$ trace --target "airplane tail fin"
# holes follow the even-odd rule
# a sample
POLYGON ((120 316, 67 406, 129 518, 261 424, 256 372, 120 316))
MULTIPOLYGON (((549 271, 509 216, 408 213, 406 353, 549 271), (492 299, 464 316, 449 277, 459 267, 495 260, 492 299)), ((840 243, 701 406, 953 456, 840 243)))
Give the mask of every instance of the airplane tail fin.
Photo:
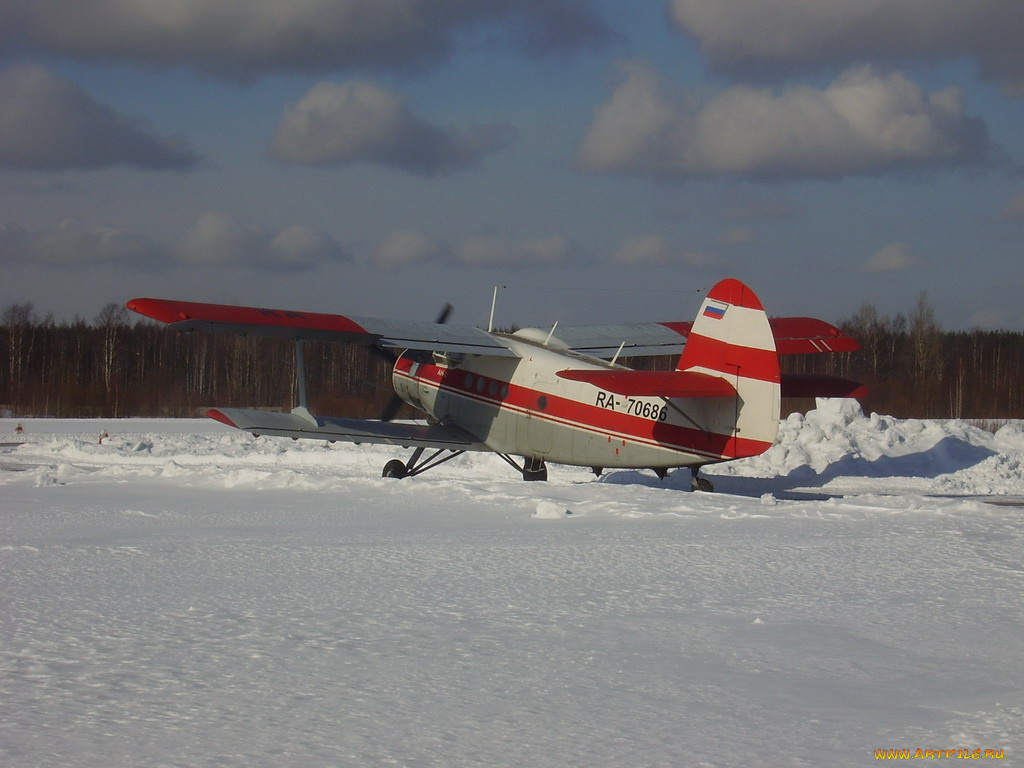
POLYGON ((719 281, 710 291, 701 306, 676 369, 724 379, 736 389, 736 397, 726 400, 708 401, 707 427, 710 432, 735 437, 734 446, 748 445, 759 454, 774 440, 777 432, 781 401, 780 366, 773 332, 760 301, 752 290, 737 279, 719 281))

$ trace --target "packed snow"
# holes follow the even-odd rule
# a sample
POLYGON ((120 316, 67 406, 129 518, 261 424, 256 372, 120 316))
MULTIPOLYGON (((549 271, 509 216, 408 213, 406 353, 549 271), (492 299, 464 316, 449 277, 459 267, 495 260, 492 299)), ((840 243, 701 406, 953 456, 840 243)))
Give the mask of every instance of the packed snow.
POLYGON ((381 479, 380 468, 401 449, 252 437, 207 420, 0 420, 0 763, 4 766, 858 766, 876 762, 876 750, 1003 750, 1005 765, 1023 764, 1024 732, 1024 425, 1009 421, 993 434, 964 422, 907 420, 864 414, 851 401, 820 401, 817 410, 783 420, 777 444, 762 457, 705 468, 715 493, 691 492, 686 469, 661 482, 651 471, 613 471, 597 478, 587 469, 552 466, 548 483, 525 483, 498 457, 467 453, 420 477, 381 479))

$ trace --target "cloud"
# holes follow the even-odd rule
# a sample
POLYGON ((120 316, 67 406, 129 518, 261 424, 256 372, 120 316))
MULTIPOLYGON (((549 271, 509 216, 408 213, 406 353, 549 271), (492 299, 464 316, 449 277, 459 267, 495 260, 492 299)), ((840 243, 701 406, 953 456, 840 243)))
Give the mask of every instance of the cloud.
POLYGON ((720 262, 717 257, 697 252, 687 251, 673 244, 662 235, 647 235, 627 239, 611 257, 609 263, 622 266, 657 266, 675 264, 696 267, 708 266, 720 262))
POLYGON ((563 264, 586 259, 586 255, 578 245, 568 238, 561 236, 542 238, 517 238, 504 235, 483 235, 466 238, 453 246, 416 232, 404 231, 390 234, 381 241, 370 257, 371 263, 385 270, 395 270, 422 264, 434 264, 464 267, 495 268, 529 268, 563 264))
POLYGON ((143 269, 154 269, 181 264, 191 267, 212 266, 244 266, 277 271, 296 271, 308 269, 323 263, 349 259, 340 245, 329 236, 303 225, 293 225, 276 232, 244 228, 228 215, 212 211, 201 214, 194 225, 171 245, 161 244, 146 234, 125 229, 66 220, 51 229, 31 230, 13 225, 0 225, 0 263, 15 264, 29 263, 47 266, 94 266, 113 265, 143 269))
POLYGON ((884 273, 902 271, 915 266, 919 261, 908 244, 902 243, 892 243, 879 250, 864 263, 863 270, 867 272, 884 273))
POLYGON ((478 128, 465 132, 435 126, 415 116, 401 96, 365 81, 353 81, 341 84, 322 82, 315 85, 296 103, 287 108, 271 144, 270 155, 283 162, 314 166, 337 166, 363 162, 389 166, 419 175, 430 176, 470 167, 486 155, 504 148, 511 142, 511 129, 492 126, 478 128))
POLYGON ((309 269, 322 263, 345 261, 351 258, 338 243, 328 235, 303 225, 294 225, 278 232, 247 228, 227 214, 219 211, 208 211, 201 214, 194 225, 182 235, 172 250, 173 258, 181 263, 200 266, 244 266, 286 271, 309 269))
POLYGON ((752 78, 846 66, 870 60, 895 66, 911 60, 951 60, 967 56, 977 62, 982 76, 1000 83, 1008 92, 1024 95, 1024 60, 1019 42, 1024 38, 1024 3, 999 0, 816 0, 811 4, 804 0, 670 0, 670 19, 680 31, 693 38, 715 71, 752 78))
POLYGON ((440 258, 442 251, 441 246, 434 240, 416 232, 397 232, 389 235, 377 246, 371 258, 376 265, 387 270, 392 270, 427 262, 440 258))
POLYGON ((23 64, 0 71, 0 167, 21 170, 62 171, 72 169, 93 169, 125 164, 148 170, 191 170, 200 164, 201 158, 186 147, 180 139, 159 137, 145 130, 138 121, 118 113, 108 106, 96 101, 76 85, 43 67, 23 64))
POLYGON ((88 225, 75 220, 65 220, 51 230, 35 231, 12 225, 0 225, 0 263, 30 263, 55 266, 117 264, 126 266, 151 267, 161 258, 162 250, 149 236, 128 230, 106 226, 88 225))
POLYGON ((901 73, 881 74, 866 66, 849 69, 823 90, 800 85, 780 91, 742 86, 727 89, 700 103, 666 93, 656 73, 642 63, 623 64, 624 78, 601 108, 578 147, 576 162, 581 170, 681 180, 721 175, 761 179, 836 179, 854 175, 874 175, 897 171, 955 166, 986 161, 991 150, 982 121, 964 116, 959 89, 951 88, 928 94, 901 73))
POLYGON ((259 0, 210 2, 203 0, 36 0, 2 4, 0 13, 0 45, 10 49, 35 50, 79 59, 129 62, 151 67, 188 67, 219 76, 243 80, 274 72, 326 73, 352 69, 410 70, 436 64, 447 56, 459 38, 475 30, 493 32, 531 53, 572 50, 609 41, 611 33, 592 6, 583 0, 315 0, 259 0))

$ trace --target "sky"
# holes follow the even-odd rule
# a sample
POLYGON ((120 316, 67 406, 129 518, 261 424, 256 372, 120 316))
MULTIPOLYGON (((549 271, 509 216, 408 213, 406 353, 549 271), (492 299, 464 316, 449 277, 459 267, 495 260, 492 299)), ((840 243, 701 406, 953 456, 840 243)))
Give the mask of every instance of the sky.
POLYGON ((1024 218, 1024 3, 1001 0, 532 0, 133 0, 0 0, 0 309, 30 301, 39 315, 92 320, 106 304, 146 296, 410 319, 431 319, 450 301, 454 323, 486 325, 494 286, 499 286, 496 323, 544 325, 691 319, 703 294, 720 278, 737 277, 755 289, 771 315, 813 315, 837 323, 871 302, 882 315, 910 314, 923 291, 944 329, 1024 329, 1021 252, 1024 218))

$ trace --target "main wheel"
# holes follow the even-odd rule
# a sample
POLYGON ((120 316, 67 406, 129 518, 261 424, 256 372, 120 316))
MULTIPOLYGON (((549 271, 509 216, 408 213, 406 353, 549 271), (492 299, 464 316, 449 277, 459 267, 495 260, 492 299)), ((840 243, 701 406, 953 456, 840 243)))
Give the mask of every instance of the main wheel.
POLYGON ((691 480, 691 489, 695 491, 714 492, 713 484, 707 479, 702 477, 694 476, 691 480))
POLYGON ((405 463, 397 459, 393 459, 386 463, 382 471, 382 477, 387 478, 394 478, 398 479, 405 478, 408 474, 408 469, 405 463))

